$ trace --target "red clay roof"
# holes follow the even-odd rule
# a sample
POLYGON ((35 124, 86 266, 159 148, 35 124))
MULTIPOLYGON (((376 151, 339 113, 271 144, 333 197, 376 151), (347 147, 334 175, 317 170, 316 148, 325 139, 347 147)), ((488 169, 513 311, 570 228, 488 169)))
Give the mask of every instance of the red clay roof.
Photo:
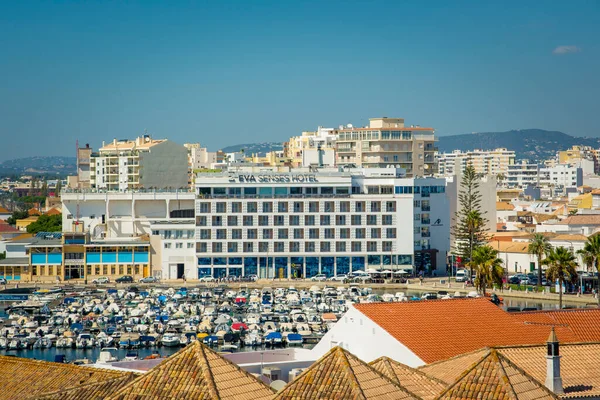
MULTIPOLYGON (((353 306, 384 329, 392 336, 407 347, 426 363, 430 363, 486 347, 493 346, 545 343, 551 329, 549 325, 535 324, 526 324, 493 304, 486 298, 466 299, 437 300, 422 302, 374 303, 357 304, 353 306)), ((556 332, 561 341, 575 341, 576 337, 567 330, 560 330, 556 332)))
POLYGON ((568 341, 588 342, 600 342, 600 309, 573 309, 571 310, 537 311, 517 313, 511 314, 516 318, 526 323, 550 326, 555 326, 558 333, 569 331, 574 338, 568 341))
POLYGON ((33 216, 37 215, 37 216, 41 215, 41 213, 38 209, 34 208, 32 208, 28 210, 28 214, 29 216, 33 216))
POLYGON ((51 216, 54 215, 60 215, 61 213, 62 212, 55 207, 53 208, 52 208, 45 213, 45 215, 51 216))
POLYGON ((10 233, 19 232, 17 229, 10 225, 6 224, 0 224, 0 233, 10 233))

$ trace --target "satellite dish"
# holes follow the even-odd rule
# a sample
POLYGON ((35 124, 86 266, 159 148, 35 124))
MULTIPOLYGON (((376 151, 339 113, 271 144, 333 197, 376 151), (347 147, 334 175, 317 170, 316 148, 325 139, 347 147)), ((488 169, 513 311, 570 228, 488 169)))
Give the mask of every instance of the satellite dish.
POLYGON ((271 388, 277 391, 279 391, 283 389, 286 385, 286 382, 282 380, 274 380, 270 385, 271 388))

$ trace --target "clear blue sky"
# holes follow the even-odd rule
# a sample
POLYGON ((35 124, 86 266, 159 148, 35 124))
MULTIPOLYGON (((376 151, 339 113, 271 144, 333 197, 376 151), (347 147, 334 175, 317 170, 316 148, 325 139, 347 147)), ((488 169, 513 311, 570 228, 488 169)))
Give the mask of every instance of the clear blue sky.
POLYGON ((600 136, 598 125, 600 81, 600 1, 586 1, 326 1, 143 1, 135 2, 5 1, 0 4, 0 160, 31 155, 74 155, 75 140, 97 146, 105 139, 135 137, 146 129, 156 137, 167 137, 177 142, 198 141, 213 150, 233 144, 264 141, 282 141, 305 130, 344 123, 365 124, 370 116, 404 117, 407 123, 434 127, 440 135, 528 128, 559 130, 578 136, 600 136))

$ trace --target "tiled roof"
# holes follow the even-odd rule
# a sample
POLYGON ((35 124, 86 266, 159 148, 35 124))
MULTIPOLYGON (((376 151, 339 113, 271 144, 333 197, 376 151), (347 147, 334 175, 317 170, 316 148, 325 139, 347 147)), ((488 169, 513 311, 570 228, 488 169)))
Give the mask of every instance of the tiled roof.
POLYGON ((273 399, 285 399, 289 400, 296 399, 311 400, 332 399, 353 399, 357 400, 378 399, 419 399, 419 397, 412 395, 387 377, 342 348, 334 347, 277 394, 273 399))
POLYGON ((44 214, 50 216, 55 215, 60 215, 61 213, 61 212, 57 207, 53 207, 44 214))
POLYGON ((31 216, 37 215, 37 216, 41 215, 41 213, 38 209, 34 208, 32 208, 28 210, 28 215, 31 216))
POLYGON ((6 224, 0 224, 0 233, 12 233, 19 232, 17 229, 10 225, 6 224))
POLYGON ((0 207, 0 214, 11 214, 11 212, 5 208, 1 206, 0 207))
POLYGON ((496 202, 496 210, 499 211, 511 211, 515 209, 515 207, 513 204, 506 202, 496 202))
POLYGON ((443 360, 438 361, 419 367, 419 370, 430 376, 434 377, 448 384, 453 382, 467 369, 473 365, 485 355, 488 349, 484 349, 480 349, 443 360))
POLYGON ((441 399, 492 399, 496 400, 523 399, 533 400, 538 399, 557 399, 558 397, 551 392, 542 384, 495 350, 496 349, 485 351, 485 355, 468 369, 452 384, 441 394, 436 398, 441 399))
POLYGON ((587 241, 587 236, 586 236, 582 234, 560 234, 550 239, 556 241, 587 241))
POLYGON ((127 373, 122 376, 98 382, 91 383, 63 389, 50 393, 35 397, 36 400, 103 400, 132 381, 137 375, 133 373, 127 373))
POLYGON ((543 324, 549 326, 555 326, 561 341, 567 340, 563 332, 567 330, 574 336, 572 341, 583 342, 600 342, 600 309, 595 308, 593 309, 580 309, 562 310, 544 311, 524 312, 510 314, 515 318, 526 323, 530 323, 543 324))
POLYGON ((582 214, 580 215, 573 215, 568 217, 560 222, 557 223, 557 225, 600 225, 600 215, 590 215, 582 214))
POLYGON ((35 397, 45 393, 52 392, 68 387, 91 383, 95 383, 124 376, 123 372, 114 371, 64 364, 13 357, 0 356, 0 387, 4 388, 0 392, 0 400, 20 400, 31 397, 35 397))
MULTIPOLYGON (((489 346, 531 344, 545 343, 551 327, 540 325, 527 325, 493 304, 486 298, 468 299, 432 300, 424 302, 371 303, 354 304, 355 308, 380 326, 401 343, 407 347, 426 364, 489 346), (468 331, 468 339, 464 336, 468 331)), ((558 332, 560 340, 572 341, 573 337, 564 338, 562 334, 558 332)))
POLYGON ((487 244, 494 249, 500 252, 512 253, 516 253, 527 254, 528 250, 529 242, 518 242, 496 241, 491 241, 487 244))
POLYGON ((411 393, 425 400, 432 399, 446 388, 447 385, 442 381, 427 375, 423 372, 400 363, 387 357, 381 357, 368 364, 378 371, 389 378, 397 384, 401 386, 411 393))
POLYGON ((141 399, 148 400, 157 399, 203 399, 226 400, 253 400, 270 399, 274 394, 272 390, 261 381, 200 343, 196 341, 167 359, 109 397, 113 400, 120 399, 124 400, 141 399))
MULTIPOLYGON (((560 344, 561 364, 560 370, 565 394, 560 397, 600 397, 600 360, 600 343, 588 343, 566 344, 560 344)), ((546 345, 522 346, 498 348, 497 351, 540 382, 544 382, 546 377, 546 345)))

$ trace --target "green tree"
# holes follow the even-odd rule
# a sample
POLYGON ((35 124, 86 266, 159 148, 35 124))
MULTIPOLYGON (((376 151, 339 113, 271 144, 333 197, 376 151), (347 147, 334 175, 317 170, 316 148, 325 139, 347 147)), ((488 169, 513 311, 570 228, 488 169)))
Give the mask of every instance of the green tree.
POLYGON ((477 274, 474 283, 482 295, 484 295, 488 286, 490 287, 494 285, 494 284, 500 287, 502 286, 502 278, 504 275, 504 269, 502 266, 503 261, 498 256, 498 251, 487 245, 476 248, 473 252, 472 259, 469 264, 476 270, 477 274))
POLYGON ((23 211, 14 211, 12 215, 6 220, 8 224, 13 225, 15 225, 17 220, 26 218, 29 216, 27 210, 23 211))
POLYGON ((564 283, 567 282, 572 283, 576 281, 577 277, 576 269, 577 265, 576 257, 571 250, 561 246, 556 248, 552 248, 548 253, 546 257, 542 262, 548 266, 546 272, 547 278, 553 282, 558 280, 559 284, 559 306, 562 310, 562 301, 563 293, 562 288, 564 283))
POLYGON ((535 233, 528 247, 528 254, 537 256, 538 275, 538 279, 537 286, 541 288, 543 275, 542 272, 542 262, 544 255, 550 251, 552 247, 549 242, 546 236, 540 233, 535 233))
POLYGON ((47 179, 44 179, 42 184, 40 192, 40 196, 45 198, 46 197, 48 196, 48 186, 47 179))
POLYGON ((58 197, 60 196, 60 194, 62 187, 62 183, 61 179, 58 179, 56 184, 55 191, 55 196, 58 197))
POLYGON ((474 250, 478 247, 484 245, 488 242, 489 236, 485 230, 485 226, 488 221, 483 214, 481 208, 481 195, 479 191, 479 182, 480 178, 471 164, 465 168, 462 176, 458 198, 460 208, 455 214, 451 230, 454 237, 454 253, 460 256, 466 261, 471 261, 474 250))
POLYGON ((34 222, 27 226, 27 232, 30 233, 35 234, 39 232, 60 232, 62 229, 62 215, 60 214, 48 216, 49 215, 41 215, 38 220, 34 222))

